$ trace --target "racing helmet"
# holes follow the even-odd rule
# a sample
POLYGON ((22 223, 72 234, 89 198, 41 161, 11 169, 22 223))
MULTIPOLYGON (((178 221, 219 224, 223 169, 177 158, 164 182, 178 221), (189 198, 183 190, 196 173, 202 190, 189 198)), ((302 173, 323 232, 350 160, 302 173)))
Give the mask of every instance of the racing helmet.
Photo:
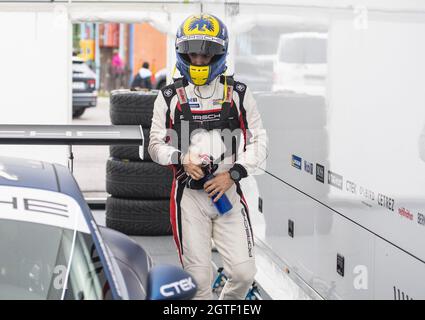
POLYGON ((225 72, 226 68, 226 59, 228 47, 228 35, 227 28, 221 20, 210 14, 197 14, 186 18, 177 31, 175 47, 176 47, 176 67, 179 71, 187 80, 195 85, 201 86, 209 83, 219 75, 225 72), (189 53, 205 54, 213 56, 209 64, 204 66, 198 66, 192 65, 189 57, 189 53))

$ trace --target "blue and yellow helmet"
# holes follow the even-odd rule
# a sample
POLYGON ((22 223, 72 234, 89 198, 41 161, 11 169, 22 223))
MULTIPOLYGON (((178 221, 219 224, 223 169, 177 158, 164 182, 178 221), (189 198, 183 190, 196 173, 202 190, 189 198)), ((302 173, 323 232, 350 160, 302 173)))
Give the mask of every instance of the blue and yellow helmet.
POLYGON ((190 16, 182 23, 177 32, 176 41, 176 53, 177 61, 176 66, 180 73, 190 82, 196 85, 201 86, 209 83, 219 75, 225 72, 226 68, 226 60, 228 45, 228 34, 227 29, 223 22, 215 16, 208 14, 200 14, 190 16), (208 66, 195 66, 191 64, 188 53, 195 53, 199 54, 214 55, 208 66))

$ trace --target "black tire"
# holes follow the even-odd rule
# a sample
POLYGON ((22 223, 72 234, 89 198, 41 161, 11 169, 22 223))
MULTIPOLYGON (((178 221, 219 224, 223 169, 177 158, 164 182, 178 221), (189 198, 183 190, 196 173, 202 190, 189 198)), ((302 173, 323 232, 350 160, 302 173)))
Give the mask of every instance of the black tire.
POLYGON ((106 167, 106 191, 113 196, 125 198, 152 199, 164 199, 169 198, 173 179, 172 172, 169 168, 159 165, 153 162, 137 162, 123 161, 112 159, 108 159, 106 167))
POLYGON ((74 111, 73 112, 73 118, 78 118, 82 116, 85 111, 85 108, 80 108, 82 109, 78 109, 74 111))
POLYGON ((169 200, 146 200, 124 199, 112 197, 108 197, 106 204, 106 226, 124 233, 128 235, 153 236, 172 235, 172 229, 170 221, 169 204, 169 200))
POLYGON ((139 155, 139 146, 110 146, 110 156, 115 159, 125 160, 137 162, 151 162, 152 160, 147 150, 148 146, 144 145, 144 159, 142 160, 139 155))
POLYGON ((144 139, 145 139, 144 144, 144 159, 142 160, 139 155, 139 146, 130 146, 110 145, 110 156, 114 158, 132 161, 141 161, 145 162, 148 161, 152 161, 152 160, 148 152, 149 140, 149 136, 150 132, 149 129, 143 129, 144 139))
POLYGON ((110 117, 113 125, 141 125, 146 128, 150 128, 153 114, 153 109, 154 103, 158 94, 158 90, 146 91, 115 90, 111 92, 110 101, 110 117))

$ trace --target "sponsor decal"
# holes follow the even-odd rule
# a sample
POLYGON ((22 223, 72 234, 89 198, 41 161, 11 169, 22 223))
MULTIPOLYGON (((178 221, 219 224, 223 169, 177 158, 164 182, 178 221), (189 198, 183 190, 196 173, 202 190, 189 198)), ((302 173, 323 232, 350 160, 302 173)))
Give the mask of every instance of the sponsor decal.
POLYGON ((236 90, 240 92, 242 92, 246 89, 245 85, 238 83, 235 87, 236 90))
POLYGON ((321 164, 316 163, 316 180, 322 183, 324 183, 325 171, 325 170, 324 166, 320 165, 321 164))
POLYGON ((398 208, 399 215, 408 219, 412 221, 413 219, 413 214, 411 214, 409 210, 404 208, 403 206, 402 208, 398 208))
POLYGON ((375 193, 372 191, 361 186, 360 186, 359 190, 359 194, 367 199, 374 201, 375 199, 375 193))
POLYGON ((221 101, 223 100, 219 99, 213 99, 213 105, 221 105, 221 101))
POLYGON ((170 88, 166 89, 164 92, 164 96, 169 97, 173 94, 173 90, 170 88))
MULTIPOLYGON (((205 40, 217 43, 223 46, 226 44, 226 40, 225 42, 224 40, 213 36, 203 35, 190 35, 188 36, 182 36, 178 39, 176 41, 177 44, 180 44, 181 42, 193 40, 205 40)), ((221 32, 224 34, 225 34, 225 32, 221 32)))
POLYGON ((425 226, 425 215, 422 214, 418 212, 418 216, 417 220, 418 224, 425 226))
POLYGON ((192 109, 200 108, 200 105, 197 103, 190 103, 189 101, 189 107, 192 109))
POLYGON ((302 159, 299 157, 295 155, 292 155, 292 166, 300 170, 301 170, 302 164, 302 159))
POLYGON ((357 186, 354 182, 347 180, 346 183, 346 191, 347 191, 353 194, 357 194, 357 186))
POLYGON ((0 207, 9 206, 15 210, 24 210, 27 212, 37 212, 64 217, 65 218, 69 218, 68 207, 66 204, 56 202, 26 198, 11 197, 7 201, 4 197, 0 203, 0 207))
POLYGON ((181 105, 182 104, 187 103, 187 99, 186 95, 185 90, 184 88, 178 88, 177 91, 178 98, 181 105))
POLYGON ((313 164, 304 160, 304 170, 312 175, 313 173, 313 164))
POLYGON ((389 197, 379 193, 377 197, 378 202, 378 206, 379 205, 391 211, 394 211, 394 199, 393 199, 389 197))
POLYGON ((72 198, 63 194, 44 190, 15 187, 11 188, 7 186, 0 186, 0 220, 3 219, 33 223, 39 223, 47 225, 90 233, 87 222, 82 213, 79 204, 72 198))
POLYGON ((340 175, 328 170, 328 184, 333 186, 337 188, 342 190, 343 188, 343 177, 340 175))
POLYGON ((229 86, 228 86, 227 92, 226 101, 227 102, 231 103, 233 95, 233 87, 229 86))
POLYGON ((244 225, 247 238, 248 253, 249 257, 252 257, 254 255, 252 254, 253 242, 251 232, 249 224, 245 210, 242 207, 241 211, 244 221, 244 225))
POLYGON ((189 98, 189 104, 190 108, 200 108, 200 103, 199 105, 198 100, 195 96, 194 98, 189 98))
POLYGON ((193 288, 195 288, 195 284, 193 282, 191 277, 188 277, 188 278, 168 284, 164 285, 160 287, 160 292, 163 296, 167 297, 174 296, 178 294, 183 291, 184 292, 190 291, 193 288))
MULTIPOLYGON (((220 119, 220 114, 193 114, 193 119, 196 121, 216 121, 220 119)), ((184 115, 180 115, 180 118, 181 120, 184 119, 184 115)))

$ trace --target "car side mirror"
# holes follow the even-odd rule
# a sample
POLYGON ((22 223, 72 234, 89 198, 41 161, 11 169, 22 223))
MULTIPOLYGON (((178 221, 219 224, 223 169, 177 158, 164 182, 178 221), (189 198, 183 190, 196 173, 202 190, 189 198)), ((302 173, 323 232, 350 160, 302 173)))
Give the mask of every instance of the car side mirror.
POLYGON ((194 279, 186 272, 177 266, 169 265, 158 265, 151 269, 148 276, 148 285, 147 300, 187 300, 193 298, 197 290, 197 285, 194 279))

